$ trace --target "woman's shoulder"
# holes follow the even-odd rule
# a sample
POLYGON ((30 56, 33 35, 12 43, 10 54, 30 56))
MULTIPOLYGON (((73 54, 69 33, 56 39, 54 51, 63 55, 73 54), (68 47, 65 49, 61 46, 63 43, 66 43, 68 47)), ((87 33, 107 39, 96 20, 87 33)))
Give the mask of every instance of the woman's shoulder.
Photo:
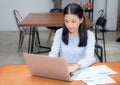
POLYGON ((55 37, 61 37, 62 35, 63 28, 58 29, 55 33, 55 37))
POLYGON ((88 35, 94 35, 94 32, 90 30, 87 30, 88 35))
POLYGON ((61 28, 57 30, 56 33, 57 34, 61 34, 63 30, 63 28, 61 28))
POLYGON ((62 32, 63 30, 63 28, 61 28, 56 31, 57 32, 62 32))
POLYGON ((88 30, 87 33, 89 35, 86 35, 90 38, 94 38, 95 36, 94 32, 90 30, 88 30))

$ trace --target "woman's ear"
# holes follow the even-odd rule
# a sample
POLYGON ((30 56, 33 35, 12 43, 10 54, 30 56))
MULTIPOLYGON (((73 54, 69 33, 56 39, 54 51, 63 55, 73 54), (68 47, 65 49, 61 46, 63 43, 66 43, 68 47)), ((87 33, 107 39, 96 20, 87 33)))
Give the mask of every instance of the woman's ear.
POLYGON ((80 20, 80 25, 82 23, 84 19, 82 17, 80 20))

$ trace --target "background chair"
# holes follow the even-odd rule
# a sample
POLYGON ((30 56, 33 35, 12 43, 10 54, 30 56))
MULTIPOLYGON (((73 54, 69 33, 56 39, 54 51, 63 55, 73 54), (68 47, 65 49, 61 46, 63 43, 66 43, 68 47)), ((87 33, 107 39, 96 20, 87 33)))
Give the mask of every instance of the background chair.
MULTIPOLYGON (((21 14, 16 10, 13 10, 13 12, 17 26, 19 30, 19 40, 18 49, 18 53, 21 49, 22 51, 22 45, 24 40, 24 36, 27 35, 31 36, 29 35, 31 35, 30 30, 32 28, 28 27, 19 27, 19 25, 23 19, 22 18, 21 14)), ((36 37, 35 41, 35 45, 39 45, 40 44, 39 35, 38 29, 35 30, 36 37)), ((28 44, 28 51, 29 53, 30 46, 28 44)), ((29 42, 30 44, 30 39, 29 42)))
MULTIPOLYGON (((96 56, 99 61, 99 62, 103 62, 104 61, 103 54, 103 48, 100 44, 96 43, 95 44, 95 51, 94 52, 96 56)), ((92 31, 94 30, 91 28, 87 28, 92 31)))
MULTIPOLYGON (((106 51, 105 42, 105 38, 104 33, 106 32, 105 28, 106 22, 107 21, 103 15, 104 10, 103 12, 103 10, 99 10, 102 12, 100 16, 100 18, 99 16, 95 24, 95 33, 96 45, 100 50, 101 48, 101 52, 105 52, 104 53, 104 60, 106 63, 106 51), (103 42, 103 51, 102 51, 102 47, 98 44, 98 40, 102 40, 103 42), (98 37, 98 33, 101 33, 102 35, 102 37, 98 37)), ((98 50, 98 48, 96 51, 97 54, 98 50)), ((102 55, 103 53, 100 54, 102 55)))
MULTIPOLYGON (((50 46, 50 42, 51 44, 53 34, 55 33, 57 29, 61 28, 63 27, 46 27, 51 30, 50 31, 48 38, 48 42, 47 40, 48 44, 48 46, 50 46)), ((54 8, 50 10, 50 13, 63 12, 63 9, 58 8, 54 8)))
POLYGON ((95 53, 100 62, 103 62, 103 47, 101 45, 97 44, 95 44, 95 53))

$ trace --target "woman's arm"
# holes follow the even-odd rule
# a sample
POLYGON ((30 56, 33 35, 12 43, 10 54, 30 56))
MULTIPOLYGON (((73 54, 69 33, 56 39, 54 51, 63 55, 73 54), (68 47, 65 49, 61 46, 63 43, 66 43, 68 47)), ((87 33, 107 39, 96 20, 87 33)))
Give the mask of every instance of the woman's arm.
POLYGON ((95 62, 94 52, 95 44, 95 38, 94 33, 93 33, 89 31, 88 35, 88 39, 86 49, 85 55, 83 59, 79 60, 79 62, 71 65, 69 66, 68 67, 69 72, 73 72, 80 68, 87 67, 95 62))
POLYGON ((86 48, 85 57, 82 59, 78 61, 80 62, 78 62, 81 66, 79 67, 87 67, 92 64, 96 61, 94 56, 95 44, 95 36, 93 32, 89 31, 88 32, 88 39, 86 48))
POLYGON ((60 49, 61 38, 62 34, 62 29, 58 29, 55 34, 54 39, 52 45, 50 53, 49 51, 49 56, 56 57, 60 56, 59 55, 60 49))

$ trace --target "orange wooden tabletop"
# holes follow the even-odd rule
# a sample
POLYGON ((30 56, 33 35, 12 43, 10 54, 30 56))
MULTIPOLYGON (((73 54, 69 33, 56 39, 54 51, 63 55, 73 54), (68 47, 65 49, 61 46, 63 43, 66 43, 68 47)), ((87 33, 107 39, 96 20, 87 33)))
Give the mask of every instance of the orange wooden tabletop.
MULTIPOLYGON (((0 85, 87 85, 82 81, 73 81, 71 82, 59 80, 53 79, 44 78, 40 77, 34 76, 31 75, 27 66, 28 65, 4 65, 0 70, 0 85)), ((118 74, 113 75, 109 76, 117 82, 113 84, 105 84, 108 85, 120 85, 120 62, 109 62, 105 63, 96 63, 91 66, 99 65, 103 65, 103 64, 108 66, 110 68, 118 73, 118 74)))

